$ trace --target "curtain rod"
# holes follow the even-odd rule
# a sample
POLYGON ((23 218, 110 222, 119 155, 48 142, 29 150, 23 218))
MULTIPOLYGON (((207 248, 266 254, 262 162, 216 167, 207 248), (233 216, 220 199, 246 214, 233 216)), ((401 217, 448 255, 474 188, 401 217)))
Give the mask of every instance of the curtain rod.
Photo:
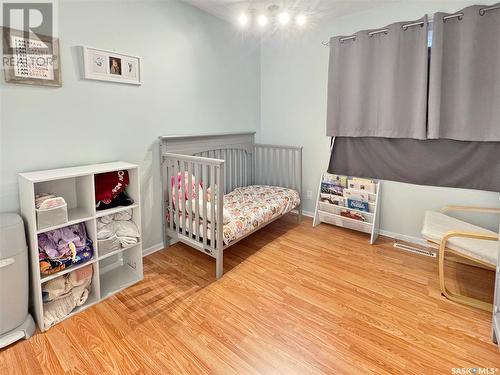
MULTIPOLYGON (((487 11, 495 10, 500 9, 500 5, 490 6, 492 7, 479 8, 479 16, 484 16, 487 11)), ((446 20, 454 18, 458 18, 460 20, 463 18, 464 14, 463 12, 459 12, 454 14, 443 17, 443 22, 446 22, 446 20)), ((415 22, 402 25, 402 29, 406 31, 409 27, 420 26, 424 25, 424 21, 415 22)), ((386 28, 381 29, 377 30, 367 33, 370 37, 374 35, 384 33, 382 34, 387 34, 390 30, 386 28)), ((342 43, 345 41, 356 39, 356 35, 352 35, 352 36, 341 38, 340 41, 342 43)), ((329 42, 322 41, 322 45, 329 46, 329 42)), ((427 23, 431 23, 434 21, 430 18, 427 23)))

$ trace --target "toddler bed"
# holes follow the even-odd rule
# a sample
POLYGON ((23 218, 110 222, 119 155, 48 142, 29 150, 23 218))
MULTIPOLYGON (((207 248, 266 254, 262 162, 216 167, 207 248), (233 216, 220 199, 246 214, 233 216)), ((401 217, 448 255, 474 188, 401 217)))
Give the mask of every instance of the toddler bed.
POLYGON ((159 136, 162 190, 163 196, 164 237, 166 246, 175 242, 180 241, 215 258, 216 262, 216 277, 220 278, 223 273, 223 250, 294 209, 297 209, 299 221, 301 216, 302 147, 265 145, 255 144, 254 133, 238 133, 195 136, 159 136))

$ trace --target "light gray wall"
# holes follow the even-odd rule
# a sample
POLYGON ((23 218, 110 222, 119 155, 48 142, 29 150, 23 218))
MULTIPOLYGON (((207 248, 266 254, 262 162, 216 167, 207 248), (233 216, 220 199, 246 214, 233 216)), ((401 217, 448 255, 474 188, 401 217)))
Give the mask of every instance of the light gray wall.
POLYGON ((49 88, 8 85, 0 82, 0 212, 18 210, 17 173, 23 171, 46 169, 118 160, 122 160, 138 163, 141 168, 144 248, 162 242, 160 198, 156 139, 158 135, 257 130, 259 126, 260 101, 260 47, 257 40, 243 39, 231 25, 208 14, 176 0, 155 1, 75 1, 59 0, 59 31, 62 60, 63 88, 49 88), (140 86, 81 80, 81 44, 144 57, 144 84, 140 86))
MULTIPOLYGON (((263 40, 261 50, 261 141, 282 144, 302 144, 304 148, 304 191, 311 190, 313 200, 304 199, 304 210, 314 211, 314 201, 316 197, 319 177, 327 168, 329 156, 329 140, 325 135, 328 56, 328 48, 320 43, 336 35, 349 35, 359 30, 381 27, 393 22, 417 19, 426 13, 431 14, 436 11, 456 11, 478 1, 402 1, 342 17, 318 24, 312 19, 307 31, 287 36, 276 34, 263 40)), ((386 231, 407 236, 419 237, 424 211, 437 209, 445 204, 462 204, 492 206, 498 206, 498 194, 491 192, 421 186, 392 182, 384 182, 382 196, 381 228, 386 231)), ((498 228, 498 217, 492 216, 470 218, 479 224, 495 230, 498 228)), ((484 1, 480 3, 491 4, 495 1, 484 1)))

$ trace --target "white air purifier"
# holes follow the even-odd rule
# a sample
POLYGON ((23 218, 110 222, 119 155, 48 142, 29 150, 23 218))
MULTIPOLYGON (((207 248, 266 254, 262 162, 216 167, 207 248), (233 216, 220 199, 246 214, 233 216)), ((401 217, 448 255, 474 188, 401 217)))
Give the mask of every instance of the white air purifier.
POLYGON ((23 221, 19 215, 15 214, 0 214, 0 349, 11 344, 20 339, 31 337, 35 330, 35 325, 31 316, 28 312, 29 286, 28 279, 28 271, 29 273, 27 248, 23 221))

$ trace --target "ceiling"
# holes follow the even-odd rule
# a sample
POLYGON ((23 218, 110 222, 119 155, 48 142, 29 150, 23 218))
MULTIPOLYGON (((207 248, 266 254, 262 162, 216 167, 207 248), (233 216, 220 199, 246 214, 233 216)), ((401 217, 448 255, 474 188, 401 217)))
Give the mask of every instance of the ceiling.
POLYGON ((188 3, 220 18, 230 21, 234 21, 242 12, 257 13, 266 12, 269 6, 274 5, 278 5, 282 9, 286 9, 293 12, 303 12, 321 19, 338 17, 362 11, 390 3, 398 2, 401 0, 182 0, 188 3))

